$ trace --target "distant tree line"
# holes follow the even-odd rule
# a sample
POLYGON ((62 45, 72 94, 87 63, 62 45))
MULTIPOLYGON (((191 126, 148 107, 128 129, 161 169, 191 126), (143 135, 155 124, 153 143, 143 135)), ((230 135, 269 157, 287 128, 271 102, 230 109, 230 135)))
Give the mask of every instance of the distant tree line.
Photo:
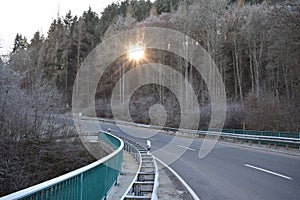
MULTIPOLYGON (((300 60, 299 40, 300 32, 300 5, 295 1, 284 2, 270 1, 265 1, 261 3, 254 1, 246 1, 229 2, 225 0, 203 0, 192 2, 181 1, 176 5, 176 9, 169 12, 163 12, 159 14, 158 9, 154 5, 150 11, 150 16, 140 22, 131 19, 133 14, 127 12, 127 16, 119 18, 118 23, 112 24, 107 31, 107 38, 111 35, 135 26, 140 27, 153 26, 170 28, 185 33, 197 41, 206 49, 216 63, 223 78, 226 88, 226 93, 228 102, 227 107, 226 128, 252 129, 278 131, 300 131, 299 107, 300 93, 300 70, 299 66, 300 60)), ((173 67, 191 82, 198 96, 199 103, 201 107, 201 117, 200 128, 207 128, 210 118, 210 97, 206 85, 201 76, 194 74, 196 70, 181 58, 168 52, 157 50, 147 52, 148 56, 157 62, 173 67)), ((175 119, 167 121, 168 126, 178 126, 180 118, 179 108, 175 114, 176 101, 168 102, 167 98, 173 95, 164 88, 158 88, 156 96, 151 94, 154 85, 142 88, 150 92, 137 92, 131 108, 131 114, 136 121, 143 123, 151 123, 147 110, 151 104, 162 103, 169 108, 168 113, 175 119), (142 97, 141 93, 148 95, 148 99, 142 97)), ((98 91, 98 113, 105 117, 112 117, 110 110, 110 101, 104 98, 110 96, 112 89, 122 75, 134 66, 125 65, 121 57, 104 77, 112 77, 108 80, 101 80, 102 91, 98 91), (120 70, 121 66, 125 67, 125 71, 120 70)), ((168 77, 174 77, 170 73, 168 77)))
MULTIPOLYGON (((154 26, 167 27, 185 33, 200 43, 207 51, 215 61, 224 80, 228 102, 228 109, 226 124, 226 128, 240 128, 299 131, 299 115, 296 114, 299 108, 299 74, 299 39, 300 27, 299 4, 295 1, 282 1, 232 0, 204 0, 198 1, 188 0, 184 1, 176 0, 158 0, 154 2, 141 0, 129 0, 111 4, 105 8, 100 17, 90 8, 79 17, 73 16, 70 10, 64 17, 59 17, 52 22, 46 38, 37 32, 29 42, 20 33, 16 37, 14 49, 11 55, 10 66, 15 69, 28 74, 28 76, 36 71, 42 71, 49 82, 64 94, 64 98, 70 105, 72 90, 77 71, 83 61, 90 51, 106 37, 117 32, 137 26, 154 26), (278 114, 269 116, 270 111, 278 114)), ((151 53, 155 59, 160 60, 169 65, 180 66, 177 70, 189 78, 198 94, 200 105, 208 111, 203 113, 203 119, 209 119, 209 96, 205 83, 201 77, 194 75, 192 67, 181 59, 166 52, 161 53, 157 50, 151 53)), ((112 84, 120 77, 116 71, 110 71, 111 79, 104 83, 106 91, 98 91, 99 102, 106 102, 109 97, 112 84)), ((111 117, 111 112, 104 106, 99 111, 99 115, 111 117)), ((208 122, 203 120, 199 127, 206 127, 208 122)), ((112 69, 118 70, 118 66, 112 69)))

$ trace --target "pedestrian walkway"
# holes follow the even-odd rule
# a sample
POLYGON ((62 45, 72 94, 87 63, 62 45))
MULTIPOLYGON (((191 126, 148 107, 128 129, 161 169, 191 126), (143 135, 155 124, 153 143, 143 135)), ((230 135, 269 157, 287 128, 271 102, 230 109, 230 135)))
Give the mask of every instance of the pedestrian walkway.
POLYGON ((107 198, 107 200, 114 200, 121 199, 123 195, 126 191, 132 182, 138 170, 139 164, 128 152, 124 150, 123 153, 123 159, 122 172, 118 179, 118 183, 115 186, 110 193, 107 198))

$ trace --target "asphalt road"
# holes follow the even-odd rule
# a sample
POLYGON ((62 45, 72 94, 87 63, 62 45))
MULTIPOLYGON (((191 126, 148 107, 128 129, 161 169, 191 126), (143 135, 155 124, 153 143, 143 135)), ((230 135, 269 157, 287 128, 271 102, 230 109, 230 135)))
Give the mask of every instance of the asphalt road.
MULTIPOLYGON (((175 170, 191 187, 201 200, 217 200, 232 199, 236 200, 253 199, 258 200, 262 199, 269 200, 280 200, 284 199, 293 200, 300 200, 300 157, 249 148, 236 146, 229 143, 218 143, 210 153, 203 159, 198 159, 198 154, 203 140, 198 138, 192 141, 191 146, 185 146, 178 140, 174 142, 174 136, 168 135, 162 133, 158 133, 149 138, 152 142, 151 152, 163 161, 168 163, 171 158, 176 158, 169 166, 175 170), (182 150, 186 151, 180 156, 178 156, 182 150)), ((146 146, 146 138, 140 138, 144 137, 146 129, 133 127, 129 128, 131 133, 135 133, 129 135, 120 130, 118 126, 104 122, 101 126, 103 130, 111 129, 113 134, 125 137, 146 146)), ((92 127, 93 122, 89 122, 88 126, 92 127)), ((184 138, 179 140, 185 140, 184 138)))

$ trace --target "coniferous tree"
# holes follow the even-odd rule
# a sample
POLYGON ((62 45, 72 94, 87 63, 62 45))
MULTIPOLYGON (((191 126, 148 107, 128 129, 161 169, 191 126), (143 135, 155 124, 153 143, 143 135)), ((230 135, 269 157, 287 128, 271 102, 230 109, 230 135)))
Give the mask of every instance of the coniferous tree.
POLYGON ((27 38, 22 36, 22 34, 17 34, 14 41, 13 53, 14 53, 20 49, 24 49, 28 47, 28 45, 27 38))
POLYGON ((42 34, 41 36, 39 31, 37 31, 34 35, 32 39, 31 40, 30 44, 28 46, 28 52, 30 59, 31 62, 34 68, 39 68, 38 63, 39 58, 40 50, 43 44, 44 40, 44 38, 42 34))

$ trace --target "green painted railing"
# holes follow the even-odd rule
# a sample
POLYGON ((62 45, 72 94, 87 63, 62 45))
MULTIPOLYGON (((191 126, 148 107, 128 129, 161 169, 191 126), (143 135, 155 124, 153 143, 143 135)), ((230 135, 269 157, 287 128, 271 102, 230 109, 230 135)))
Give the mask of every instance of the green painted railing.
POLYGON ((86 166, 61 176, 39 184, 25 189, 0 198, 0 200, 23 199, 46 200, 50 199, 57 200, 55 199, 76 200, 84 200, 105 199, 105 198, 112 187, 116 182, 121 170, 123 158, 123 150, 124 144, 122 140, 106 132, 99 132, 99 139, 110 145, 114 150, 112 153, 97 161, 86 166))
MULTIPOLYGON (((241 136, 245 135, 246 136, 254 136, 269 137, 270 140, 266 140, 266 138, 259 140, 257 138, 253 139, 249 138, 245 139, 241 139, 242 141, 254 143, 265 144, 273 144, 277 146, 281 146, 288 147, 286 146, 292 147, 299 148, 299 144, 295 142, 295 143, 289 142, 291 143, 288 143, 284 140, 296 139, 300 139, 300 133, 298 132, 279 132, 265 131, 249 130, 229 129, 221 129, 223 130, 217 129, 209 129, 209 131, 217 132, 228 133, 235 135, 235 134, 241 136), (271 140, 274 139, 274 141, 271 140)), ((229 135, 222 135, 221 133, 221 137, 225 137, 229 135)), ((200 131, 207 131, 207 129, 204 129, 200 131)))
MULTIPOLYGON (((300 132, 281 132, 265 131, 251 130, 233 129, 222 129, 221 131, 227 133, 242 134, 247 135, 251 135, 268 136, 279 137, 296 138, 300 138, 300 132)), ((210 129, 210 131, 220 131, 219 129, 210 129)), ((200 129, 203 131, 207 131, 207 129, 200 129)))

